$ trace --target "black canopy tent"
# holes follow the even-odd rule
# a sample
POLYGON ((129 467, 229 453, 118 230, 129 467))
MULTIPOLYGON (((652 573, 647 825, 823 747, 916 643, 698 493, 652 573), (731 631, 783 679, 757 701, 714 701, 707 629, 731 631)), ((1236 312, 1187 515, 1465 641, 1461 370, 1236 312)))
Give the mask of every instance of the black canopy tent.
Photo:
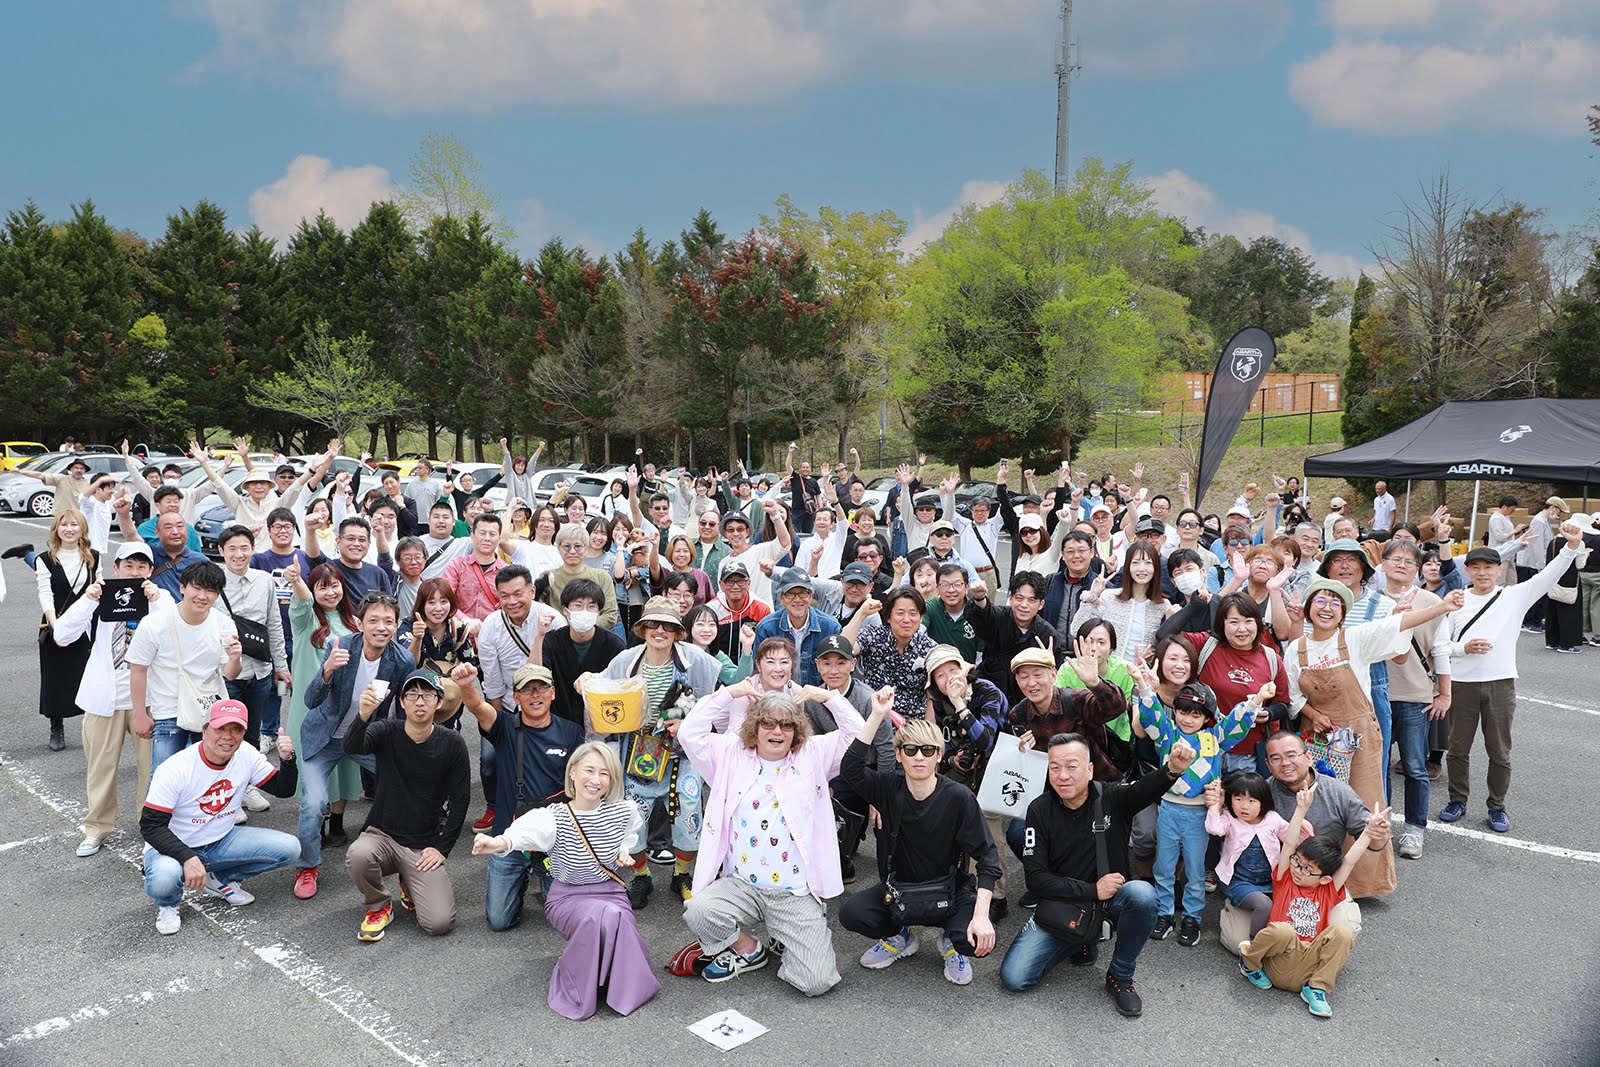
MULTIPOLYGON (((1379 438, 1351 448, 1306 459, 1304 469, 1305 477, 1378 478, 1416 480, 1511 480, 1600 486, 1600 399, 1536 399, 1447 402, 1412 423, 1379 438)), ((1473 522, 1477 511, 1477 489, 1475 485, 1473 522)))

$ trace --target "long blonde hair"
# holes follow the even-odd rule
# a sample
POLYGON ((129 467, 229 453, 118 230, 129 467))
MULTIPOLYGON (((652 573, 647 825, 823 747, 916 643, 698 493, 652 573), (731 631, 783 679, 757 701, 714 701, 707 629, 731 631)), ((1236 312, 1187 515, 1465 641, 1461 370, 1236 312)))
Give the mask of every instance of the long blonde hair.
POLYGON ((95 555, 89 540, 89 525, 85 513, 70 507, 57 512, 51 525, 48 537, 48 552, 53 560, 60 562, 63 543, 58 532, 61 524, 69 518, 76 519, 79 525, 80 535, 76 546, 85 566, 92 570, 95 565, 95 555))

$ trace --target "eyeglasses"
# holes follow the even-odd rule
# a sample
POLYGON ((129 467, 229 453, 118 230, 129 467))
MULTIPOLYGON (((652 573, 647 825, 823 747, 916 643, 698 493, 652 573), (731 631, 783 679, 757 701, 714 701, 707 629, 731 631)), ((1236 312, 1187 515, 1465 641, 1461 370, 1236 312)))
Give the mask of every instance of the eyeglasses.
POLYGON ((932 757, 938 755, 942 750, 942 746, 930 744, 903 744, 898 747, 900 752, 907 757, 919 755, 926 757, 932 757))
POLYGON ((295 532, 296 528, 293 524, 280 522, 269 525, 269 531, 274 532, 295 532))
POLYGON ((938 589, 942 592, 964 592, 967 588, 966 583, 944 583, 942 582, 938 584, 938 589))
POLYGON ((565 543, 558 546, 559 551, 566 552, 570 551, 577 552, 583 551, 586 547, 583 543, 565 543))
POLYGON ((1299 759, 1306 754, 1303 752, 1293 753, 1286 755, 1278 754, 1268 755, 1265 760, 1269 766, 1280 766, 1299 759))
POLYGON ((1193 529, 1197 528, 1201 525, 1198 521, 1190 520, 1181 520, 1176 523, 1178 527, 1186 529, 1193 529))
POLYGON ((740 575, 728 575, 721 578, 722 584, 748 584, 750 580, 748 576, 740 575))
POLYGON ((439 694, 430 689, 418 687, 405 692, 400 699, 404 702, 419 703, 430 697, 437 699, 439 694))
POLYGON ((1321 877, 1323 872, 1319 869, 1303 861, 1297 854, 1290 857, 1290 866, 1293 871, 1304 877, 1310 878, 1321 877))
POLYGON ((1337 598, 1321 596, 1316 596, 1309 602, 1309 606, 1315 608, 1326 607, 1343 606, 1343 601, 1337 598))
POLYGON ((786 719, 781 720, 769 717, 762 717, 757 720, 757 725, 763 729, 771 729, 775 728, 779 729, 792 731, 797 727, 794 721, 786 719))

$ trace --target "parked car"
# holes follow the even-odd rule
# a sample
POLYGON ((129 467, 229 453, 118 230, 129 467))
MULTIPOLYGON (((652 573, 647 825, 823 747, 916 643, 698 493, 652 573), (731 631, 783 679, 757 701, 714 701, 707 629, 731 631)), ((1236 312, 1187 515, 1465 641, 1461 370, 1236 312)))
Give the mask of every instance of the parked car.
POLYGON ((557 468, 537 471, 533 483, 534 506, 547 503, 555 493, 559 483, 565 481, 570 483, 571 490, 579 493, 592 501, 597 499, 608 489, 609 479, 575 468, 557 468))
POLYGON ((47 454, 50 450, 41 442, 19 441, 0 442, 0 471, 8 471, 14 469, 25 460, 47 454))
MULTIPOLYGON (((55 488, 35 479, 8 472, 0 475, 0 514, 22 514, 37 517, 50 517, 53 513, 55 488)), ((54 452, 30 458, 17 466, 43 473, 64 473, 75 459, 82 459, 88 466, 90 476, 102 473, 114 474, 119 482, 127 477, 127 468, 119 454, 54 452)))
POLYGON ((210 505, 196 512, 194 527, 201 541, 201 551, 212 560, 220 561, 220 552, 217 542, 218 536, 222 530, 233 524, 235 517, 234 512, 219 500, 212 496, 210 505))

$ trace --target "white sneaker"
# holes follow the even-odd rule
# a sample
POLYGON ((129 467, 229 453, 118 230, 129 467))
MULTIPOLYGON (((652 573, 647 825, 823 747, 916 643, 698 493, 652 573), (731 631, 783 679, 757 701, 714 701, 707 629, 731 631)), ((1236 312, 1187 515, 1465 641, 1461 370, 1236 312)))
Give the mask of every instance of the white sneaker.
POLYGON ((104 838, 92 835, 86 835, 77 847, 76 852, 77 857, 89 857, 95 855, 101 850, 104 838))
POLYGON ((215 876, 208 872, 205 885, 205 894, 221 898, 234 907, 240 907, 250 904, 255 900, 254 896, 244 889, 240 883, 236 881, 224 884, 215 876))
POLYGON ((242 807, 250 811, 257 812, 269 810, 271 806, 269 799, 255 786, 249 786, 246 791, 242 803, 242 807))
POLYGON ((1423 853, 1424 830, 1410 826, 1401 833, 1398 843, 1399 856, 1410 859, 1419 859, 1423 853))
POLYGON ((178 906, 159 906, 155 926, 158 934, 164 935, 172 935, 178 933, 181 927, 181 919, 178 906))
POLYGON ((248 823, 248 809, 242 804, 237 813, 236 819, 236 823, 240 825, 248 823))
POLYGON ((920 946, 917 933, 914 929, 903 929, 901 932, 876 942, 867 949, 860 958, 861 966, 871 969, 884 969, 898 960, 915 954, 920 946))

